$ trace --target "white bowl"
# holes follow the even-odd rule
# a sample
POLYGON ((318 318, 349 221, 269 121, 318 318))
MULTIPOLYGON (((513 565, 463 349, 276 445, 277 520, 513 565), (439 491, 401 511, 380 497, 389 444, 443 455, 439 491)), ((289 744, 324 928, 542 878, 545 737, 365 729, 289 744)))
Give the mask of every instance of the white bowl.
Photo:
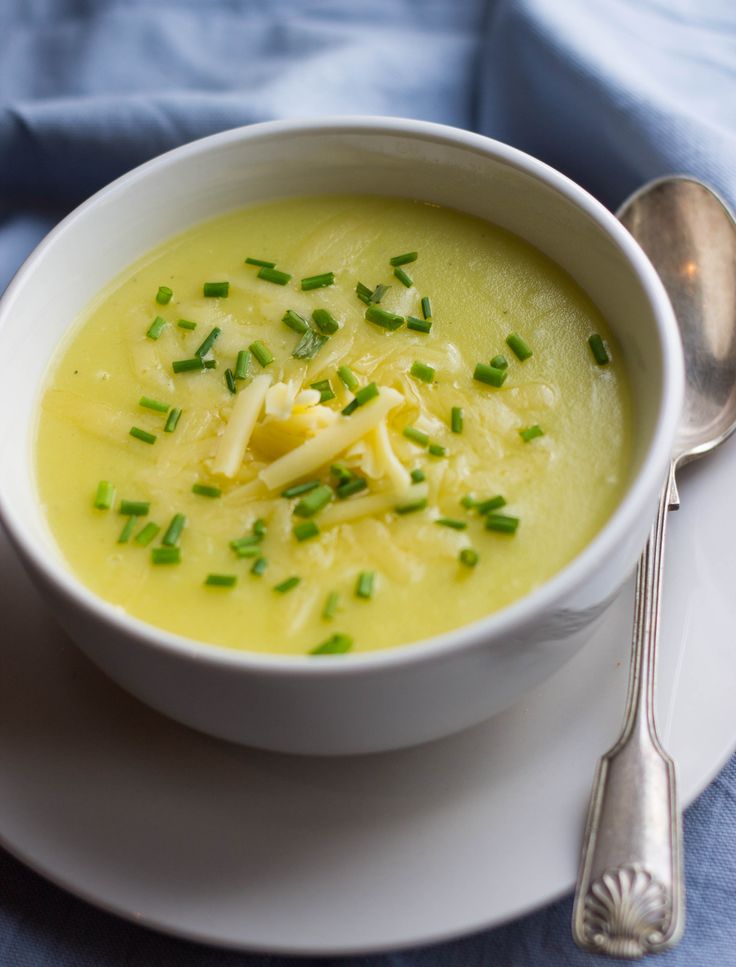
POLYGON ((548 166, 506 145, 453 128, 416 121, 362 118, 268 123, 233 130, 186 145, 145 164, 106 187, 67 217, 28 258, 0 303, 0 354, 6 361, 0 388, 0 469, 0 516, 18 553, 51 610, 82 650, 117 682, 151 706, 192 727, 234 741, 292 753, 331 754, 374 752, 419 743, 465 728, 501 710, 552 673, 585 643, 595 622, 632 569, 651 524, 670 455, 682 398, 683 366, 677 326, 664 289, 646 257, 614 217, 582 189, 548 166), (314 659, 242 653, 185 639, 132 618, 86 589, 68 569, 45 523, 34 482, 33 433, 41 383, 61 336, 97 291, 149 248, 205 218, 269 198, 330 192, 396 195, 432 201, 488 219, 522 236, 560 264, 591 296, 619 338, 634 397, 635 440, 631 481, 619 506, 595 539, 553 579, 501 612, 433 639, 382 652, 314 659))

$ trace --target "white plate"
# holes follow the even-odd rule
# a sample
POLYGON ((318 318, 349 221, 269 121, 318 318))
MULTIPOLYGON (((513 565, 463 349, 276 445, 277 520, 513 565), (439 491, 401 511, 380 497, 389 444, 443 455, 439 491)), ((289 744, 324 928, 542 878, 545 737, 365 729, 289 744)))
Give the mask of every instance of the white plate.
MULTIPOLYGON (((513 709, 464 734, 414 750, 364 758, 306 760, 251 751, 209 739, 170 722, 129 698, 81 657, 47 615, 4 542, 0 538, 0 665, 0 841, 14 854, 51 879, 99 906, 165 931, 213 944, 286 953, 345 954, 427 943, 496 924, 555 898, 573 886, 583 817, 596 758, 612 741, 621 717, 626 682, 632 596, 630 585, 612 606, 603 625, 583 653, 513 709)), ((736 537, 731 480, 736 479, 736 447, 731 444, 689 472, 682 488, 684 509, 671 517, 659 690, 661 734, 679 763, 683 799, 688 802, 704 787, 736 743, 736 706, 731 695, 736 669, 733 548, 736 537)))

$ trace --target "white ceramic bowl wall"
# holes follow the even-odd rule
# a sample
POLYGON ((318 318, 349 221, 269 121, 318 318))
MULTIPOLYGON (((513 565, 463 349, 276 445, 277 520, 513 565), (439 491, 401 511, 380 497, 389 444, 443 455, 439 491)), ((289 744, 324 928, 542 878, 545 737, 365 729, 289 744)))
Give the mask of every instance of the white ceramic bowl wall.
POLYGON ((586 642, 590 628, 632 569, 653 518, 658 490, 666 471, 682 395, 682 361, 676 325, 666 295, 648 260, 611 214, 567 178, 521 152, 489 139, 443 126, 391 118, 269 123, 230 131, 182 147, 140 167, 101 191, 63 221, 27 260, 0 303, 0 350, 5 363, 0 391, 0 514, 20 557, 55 615, 83 651, 116 681, 151 706, 197 729, 239 742, 286 752, 332 754, 378 751, 418 743, 459 730, 494 714, 551 674, 586 642), (146 625, 93 595, 68 571, 42 517, 34 479, 33 432, 41 381, 62 334, 99 289, 148 249, 203 219, 265 199, 332 192, 398 195, 432 201, 484 217, 524 237, 564 267, 596 302, 619 338, 635 401, 636 438, 631 482, 622 503, 600 534, 568 567, 534 593, 494 616, 428 641, 384 652, 314 659, 247 654, 193 642, 146 625))

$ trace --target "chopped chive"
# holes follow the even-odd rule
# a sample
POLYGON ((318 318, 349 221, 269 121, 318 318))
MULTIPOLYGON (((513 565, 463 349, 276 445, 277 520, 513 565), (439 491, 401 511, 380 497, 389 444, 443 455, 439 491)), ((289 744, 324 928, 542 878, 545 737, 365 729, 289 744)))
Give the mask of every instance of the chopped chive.
POLYGON ((180 513, 176 513, 172 518, 165 532, 161 544, 167 547, 174 547, 178 545, 183 530, 186 524, 186 516, 180 513))
POLYGON ((187 330, 193 330, 197 328, 197 323, 193 321, 185 319, 179 319, 177 322, 177 327, 187 330))
POLYGON ((312 520, 308 520, 298 524, 293 527, 293 534, 296 539, 301 542, 310 539, 319 535, 320 529, 318 525, 312 520))
POLYGON ((339 499, 344 499, 354 494, 365 490, 368 486, 366 478, 356 477, 339 485, 336 490, 336 494, 339 499))
POLYGON ((162 305, 168 304, 171 300, 173 296, 173 290, 167 286, 160 286, 155 297, 156 302, 162 305))
POLYGON ((359 299, 367 305, 370 305, 373 294, 373 291, 362 283, 358 282, 356 286, 356 293, 359 299))
POLYGON ((507 371, 503 369, 498 369, 483 363, 478 363, 475 368, 473 375, 473 379, 475 380, 497 388, 502 386, 507 376, 507 371))
POLYGON ((194 494, 210 498, 217 498, 221 496, 222 491, 219 487, 198 483, 193 484, 191 489, 194 494))
POLYGON ((507 504, 504 496, 498 495, 483 501, 474 501, 473 505, 479 514, 484 515, 499 509, 507 504))
POLYGON ((475 506, 476 502, 472 495, 469 494, 462 497, 460 501, 460 504, 467 509, 471 509, 475 506))
POLYGON ((599 334, 595 333, 590 336, 588 340, 589 345, 595 360, 597 364, 602 366, 609 363, 610 358, 602 338, 599 334))
POLYGON ((229 546, 234 552, 240 556, 246 556, 241 553, 247 549, 255 548, 258 551, 262 538, 254 533, 243 537, 234 539, 229 542, 229 546))
POLYGON ((515 533, 519 525, 519 518, 505 515, 492 513, 487 515, 485 519, 485 528, 496 532, 509 534, 511 535, 515 533))
POLYGON ((132 515, 126 521, 117 539, 117 543, 122 544, 126 543, 129 541, 138 519, 136 515, 132 515))
POLYGON ((281 492, 281 496, 287 498, 287 499, 302 495, 320 486, 319 480, 311 480, 306 482, 292 486, 281 492))
POLYGON ((359 386, 358 380, 348 366, 344 365, 338 368, 337 372, 338 376, 349 391, 355 392, 359 386))
POLYGON ((457 434, 462 434, 464 422, 463 409, 460 407, 452 407, 451 410, 451 422, 450 420, 451 432, 457 434))
POLYGON ((375 577, 375 572, 369 571, 364 571, 359 574, 355 589, 355 595, 360 598, 365 599, 369 599, 373 596, 375 577))
POLYGON ((314 389, 320 392, 320 404, 331 400, 335 398, 335 394, 328 378, 314 383, 310 384, 310 388, 314 389))
POLYGON ((353 645, 353 640, 349 635, 337 633, 312 649, 309 654, 315 656, 322 655, 343 654, 349 652, 353 645))
POLYGON ((357 391, 353 400, 341 411, 343 415, 349 415, 357 408, 363 405, 379 395, 379 390, 375 383, 371 383, 357 391))
POLYGON ((311 517, 326 506, 333 498, 333 491, 328 485, 320 485, 303 496, 294 508, 294 515, 301 517, 311 517))
POLYGON ((427 507, 427 499, 425 498, 418 499, 400 504, 395 507, 395 511, 400 515, 404 515, 422 510, 427 507))
POLYGON ((210 298, 226 298, 229 294, 229 282, 225 281, 221 281, 219 282, 205 282, 203 285, 203 296, 210 298))
POLYGON ((170 408, 169 404, 161 402, 143 395, 138 402, 140 406, 157 412, 166 413, 168 412, 170 408))
POLYGON ((249 345, 249 350, 259 363, 264 368, 273 362, 274 358, 270 351, 262 341, 258 340, 249 345))
POLYGON ((164 427, 164 432, 169 433, 174 432, 183 411, 179 408, 172 408, 169 414, 164 427))
POLYGON ((369 306, 365 313, 365 319, 389 331, 394 331, 401 327, 405 319, 401 316, 383 309, 377 306, 369 306))
POLYGON ((510 332, 506 339, 507 344, 512 350, 520 361, 524 361, 534 354, 526 342, 516 332, 510 332))
POLYGON ((507 368, 509 364, 507 358, 502 354, 498 354, 491 359, 490 364, 492 367, 503 370, 507 368))
POLYGON ((234 376, 236 380, 243 380, 247 377, 250 366, 251 354, 249 350, 240 350, 237 355, 234 376))
POLYGON ((263 518, 257 518, 254 522, 252 526, 253 535, 258 538, 261 539, 266 536, 267 531, 267 527, 266 522, 263 518))
POLYGON ((414 483, 418 483, 422 482, 426 479, 426 475, 424 471, 419 468, 414 468, 410 473, 411 478, 414 483))
POLYGON ((267 559, 264 557, 258 557, 254 562, 250 569, 251 573, 257 576, 262 576, 265 571, 267 567, 267 559))
POLYGON ((301 578, 297 576, 291 576, 273 587, 273 589, 279 593, 285 593, 296 587, 301 582, 301 578))
POLYGON ((167 324, 166 320, 157 315, 150 325, 146 333, 147 337, 153 340, 157 340, 160 336, 167 324))
POLYGON ((536 424, 519 431, 519 433, 523 441, 527 443, 538 437, 544 436, 544 432, 539 425, 536 424))
POLYGON ((174 373, 178 373, 194 371, 200 371, 206 368, 206 361, 197 356, 187 359, 172 361, 172 369, 174 373))
POLYGON ((435 519, 435 524, 457 530, 466 530, 468 525, 466 521, 450 518, 443 518, 435 519))
POLYGON ((245 264, 255 265, 261 267, 270 268, 274 268, 277 262, 273 261, 265 260, 252 257, 248 257, 244 260, 245 264))
POLYGON ((135 426, 133 426, 129 431, 129 435, 147 444, 151 445, 155 443, 157 438, 156 435, 135 426))
POLYGON ((134 538, 135 542, 141 546, 147 547, 160 531, 160 526, 151 521, 149 521, 134 538))
POLYGON ((426 296, 421 299, 421 306, 424 319, 428 320, 432 318, 432 310, 430 298, 426 296))
POLYGON ((203 358, 208 354, 217 339, 221 333, 221 329, 219 327, 215 326, 205 338, 198 348, 195 351, 195 356, 203 358))
POLYGON ((370 297, 369 304, 377 305, 381 302, 383 298, 390 289, 391 285, 381 284, 377 284, 370 297))
POLYGON ((333 272, 328 272, 305 278, 303 278, 300 283, 302 291, 309 291, 319 288, 332 286, 335 281, 335 276, 333 272))
POLYGON ((105 510, 109 510, 114 503, 116 491, 114 486, 108 481, 103 480, 99 482, 97 488, 94 499, 93 505, 96 509, 105 510))
POLYGON ((429 436, 425 433, 412 426, 407 426, 402 429, 402 434, 413 442, 423 447, 427 447, 429 444, 429 436))
POLYGON ((436 443, 430 443, 428 447, 428 451, 432 456, 439 457, 444 457, 446 454, 446 448, 443 446, 436 443))
POLYGON ((478 564, 479 557, 476 551, 470 547, 466 547, 461 550, 459 554, 459 560, 464 566, 472 568, 478 564))
POLYGON ((324 620, 332 620, 336 615, 339 605, 340 598, 338 592, 333 591, 328 594, 321 615, 324 620))
POLYGON ((332 475, 338 478, 339 482, 339 486, 353 479, 355 475, 350 469, 343 464, 336 463, 329 468, 332 475))
POLYGON ((409 288, 413 285, 413 281, 411 277, 401 268, 394 268, 394 275, 405 287, 409 288))
POLYGON ((331 335, 338 331, 340 327, 337 321, 328 310, 322 308, 320 309, 315 309, 312 314, 312 318, 315 324, 321 332, 327 335, 331 335))
POLYGON ((181 551, 179 547, 165 546, 151 548, 151 562, 155 565, 171 565, 180 563, 181 559, 181 551))
POLYGON ((289 274, 278 270, 269 266, 262 266, 257 274, 257 277, 266 281, 279 285, 284 286, 291 280, 292 276, 289 274))
POLYGON ((225 377, 225 382, 228 389, 231 394, 237 394, 237 388, 234 375, 231 369, 227 368, 224 375, 225 377))
POLYGON ((250 545, 246 545, 235 547, 233 549, 238 558, 244 559, 260 557, 261 549, 258 544, 252 544, 250 545))
POLYGON ((283 323, 294 331, 300 334, 305 333, 309 328, 306 319, 293 310, 288 309, 281 320, 283 323))
POLYGON ((408 252, 403 254, 391 257, 389 261, 392 266, 396 267, 416 261, 418 254, 417 252, 408 252))
POLYGON ((237 582, 237 576, 227 574, 211 573, 205 578, 204 585, 209 586, 227 588, 231 588, 235 586, 237 582))
POLYGON ((298 359, 310 359, 314 358, 328 340, 327 336, 312 329, 307 329, 302 336, 296 347, 292 352, 292 357, 298 359))
POLYGON ((427 364, 419 361, 414 361, 410 369, 410 375, 426 383, 432 383, 434 380, 436 370, 427 364))
POLYGON ((407 316, 407 329, 420 332, 426 334, 431 331, 432 324, 431 320, 418 318, 413 316, 407 316))
POLYGON ((203 359, 202 369, 214 369, 217 365, 216 360, 211 358, 209 359, 203 359))
POLYGON ((150 510, 150 503, 146 501, 135 501, 122 499, 119 508, 119 514, 127 516, 147 516, 150 510))

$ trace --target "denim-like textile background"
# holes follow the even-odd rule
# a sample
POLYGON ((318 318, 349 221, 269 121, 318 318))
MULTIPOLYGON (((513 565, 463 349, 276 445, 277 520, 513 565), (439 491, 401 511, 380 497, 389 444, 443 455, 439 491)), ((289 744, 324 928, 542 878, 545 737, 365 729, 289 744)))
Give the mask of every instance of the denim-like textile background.
MULTIPOLYGON (((0 0, 0 291, 29 251, 64 213, 106 182, 161 151, 224 128, 275 118, 332 114, 381 114, 429 119, 468 128, 508 141, 566 172, 612 208, 640 182, 667 172, 686 172, 704 178, 736 205, 736 4, 729 0, 269 0, 0 0)), ((0 855, 0 967, 241 967, 317 963, 222 952, 166 938, 100 913, 50 885, 4 854, 0 855)), ((689 923, 682 945, 657 960, 661 967, 736 966, 736 758, 687 813, 685 826, 689 923)), ((343 961, 351 967, 519 967, 593 964, 593 958, 576 950, 569 939, 570 899, 496 930, 424 950, 343 961)))

